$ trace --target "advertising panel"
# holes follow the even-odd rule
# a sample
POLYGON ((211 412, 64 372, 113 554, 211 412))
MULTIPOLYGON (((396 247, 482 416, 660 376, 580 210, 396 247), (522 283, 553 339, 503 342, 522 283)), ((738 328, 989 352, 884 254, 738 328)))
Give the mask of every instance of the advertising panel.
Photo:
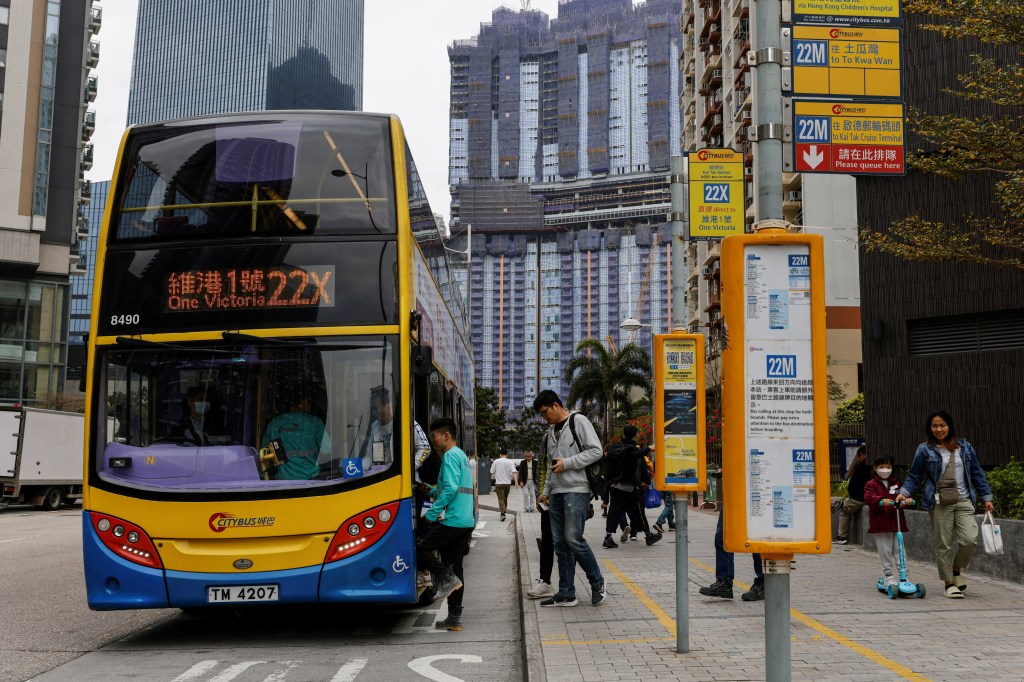
POLYGON ((676 492, 693 492, 703 488, 706 449, 704 441, 705 413, 704 384, 704 340, 702 335, 678 334, 655 335, 655 410, 653 430, 655 445, 655 472, 658 490, 676 492))

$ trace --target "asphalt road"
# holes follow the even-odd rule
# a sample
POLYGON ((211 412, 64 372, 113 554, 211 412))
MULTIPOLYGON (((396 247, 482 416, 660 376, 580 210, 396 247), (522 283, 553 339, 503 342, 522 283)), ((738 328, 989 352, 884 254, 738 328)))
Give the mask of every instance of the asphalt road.
POLYGON ((359 606, 249 608, 192 615, 175 610, 92 613, 85 604, 80 545, 80 510, 45 513, 26 508, 0 511, 0 599, 5 627, 0 632, 0 681, 76 682, 134 680, 173 682, 365 682, 377 680, 492 680, 498 682, 523 680, 521 656, 522 640, 517 584, 514 525, 499 522, 497 514, 482 509, 473 549, 466 561, 467 582, 463 632, 436 631, 433 624, 447 615, 443 604, 411 609, 359 606))

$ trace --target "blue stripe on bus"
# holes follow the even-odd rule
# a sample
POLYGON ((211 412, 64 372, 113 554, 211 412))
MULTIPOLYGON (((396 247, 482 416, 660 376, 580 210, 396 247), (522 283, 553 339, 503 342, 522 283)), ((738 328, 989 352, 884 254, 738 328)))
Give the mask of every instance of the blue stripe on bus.
POLYGON ((320 581, 319 598, 320 602, 372 602, 413 603, 417 601, 416 586, 415 538, 412 526, 412 499, 402 500, 392 526, 384 536, 370 548, 351 557, 324 565, 320 581))
POLYGON ((88 604, 92 610, 106 610, 152 608, 167 608, 169 604, 163 570, 141 566, 120 557, 104 546, 92 525, 88 510, 83 512, 83 548, 88 604))

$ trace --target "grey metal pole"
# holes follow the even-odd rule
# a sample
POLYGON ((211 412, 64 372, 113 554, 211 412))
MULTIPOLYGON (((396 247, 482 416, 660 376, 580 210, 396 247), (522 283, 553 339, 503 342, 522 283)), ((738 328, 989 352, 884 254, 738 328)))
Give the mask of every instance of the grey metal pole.
POLYGON ((676 332, 686 332, 686 281, 685 252, 687 247, 684 221, 686 206, 685 179, 683 175, 683 157, 673 156, 670 162, 671 173, 670 184, 672 240, 671 259, 671 331, 676 332))
POLYGON ((688 585, 688 502, 689 496, 677 493, 674 499, 676 530, 676 601, 677 625, 676 648, 677 653, 689 653, 688 585))
POLYGON ((754 103, 754 122, 756 126, 756 166, 757 216, 758 222, 771 219, 782 220, 783 117, 782 108, 781 73, 782 69, 781 4, 779 0, 755 0, 755 52, 757 59, 755 84, 757 89, 754 103))
MULTIPOLYGON (((686 277, 685 264, 686 234, 684 225, 685 197, 685 182, 682 157, 672 156, 671 161, 671 174, 670 183, 672 235, 673 239, 671 253, 672 314, 671 327, 673 332, 686 332, 686 277)), ((676 646, 677 653, 689 653, 688 572, 688 495, 676 493, 674 502, 676 523, 676 625, 677 629, 676 646)))
POLYGON ((765 608, 765 631, 766 677, 767 682, 790 682, 791 678, 790 572, 791 566, 790 561, 765 560, 764 564, 765 608))

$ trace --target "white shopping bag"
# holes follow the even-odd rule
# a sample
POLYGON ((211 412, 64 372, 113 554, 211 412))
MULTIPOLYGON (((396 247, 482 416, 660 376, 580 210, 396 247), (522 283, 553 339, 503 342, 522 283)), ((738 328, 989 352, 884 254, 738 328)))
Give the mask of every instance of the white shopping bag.
POLYGON ((986 512, 981 525, 981 532, 984 548, 986 553, 992 555, 1003 555, 1003 542, 999 525, 995 524, 991 512, 986 512))

